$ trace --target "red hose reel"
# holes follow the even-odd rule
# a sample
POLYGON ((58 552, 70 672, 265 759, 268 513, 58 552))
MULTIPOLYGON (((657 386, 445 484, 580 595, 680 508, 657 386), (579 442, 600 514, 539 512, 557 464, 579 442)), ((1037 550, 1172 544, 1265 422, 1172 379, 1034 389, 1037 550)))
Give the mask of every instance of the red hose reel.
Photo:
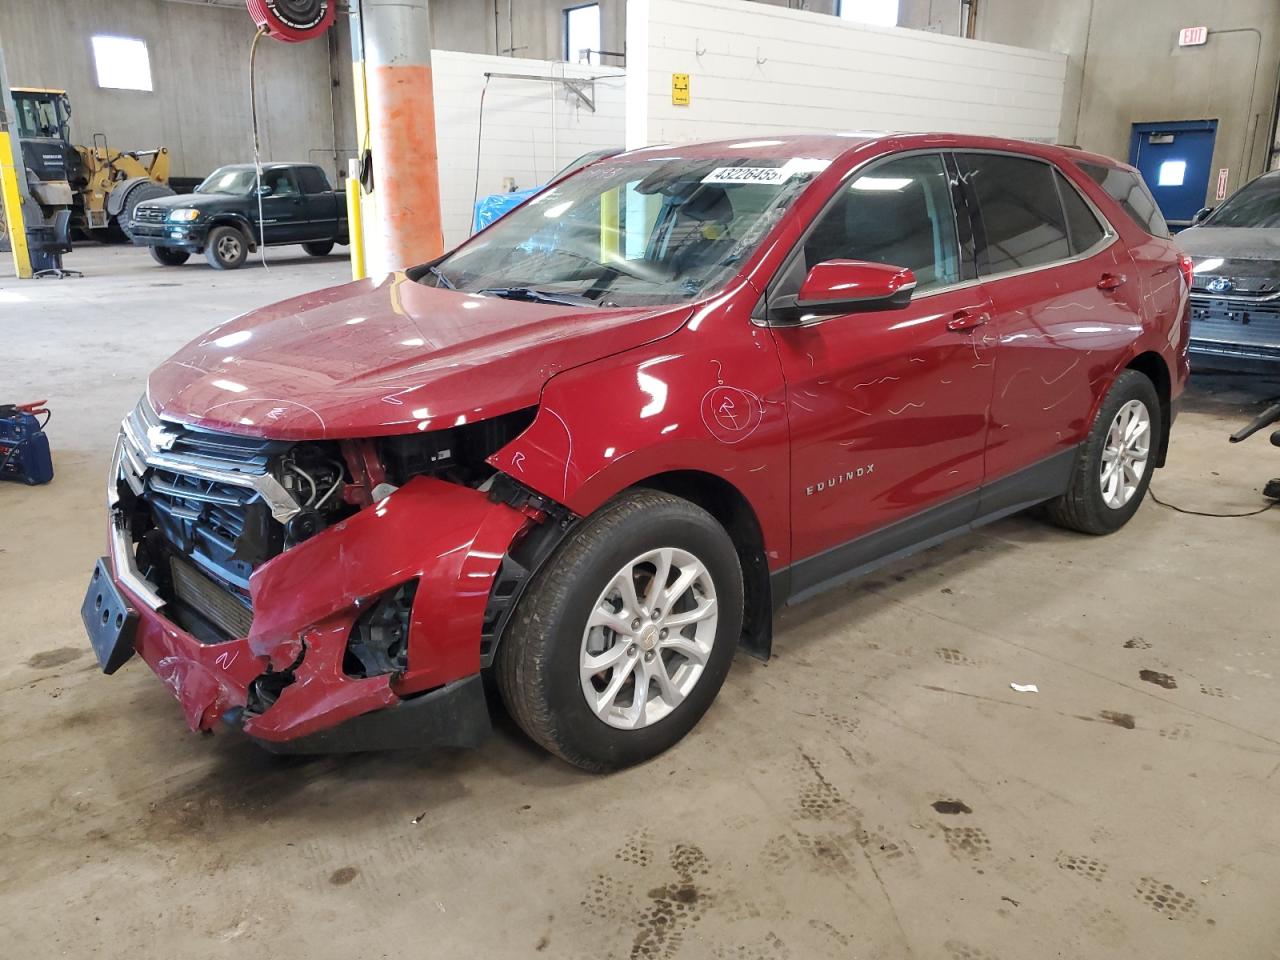
POLYGON ((336 0, 246 0, 246 6, 254 22, 274 39, 285 42, 301 42, 316 38, 323 34, 334 21, 336 10, 336 0))

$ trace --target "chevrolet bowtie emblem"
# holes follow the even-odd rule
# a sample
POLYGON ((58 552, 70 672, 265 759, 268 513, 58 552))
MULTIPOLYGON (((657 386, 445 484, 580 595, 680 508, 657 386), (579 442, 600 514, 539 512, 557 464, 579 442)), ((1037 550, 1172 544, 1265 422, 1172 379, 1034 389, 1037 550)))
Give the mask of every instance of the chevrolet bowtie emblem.
POLYGON ((147 440, 152 449, 159 451, 166 451, 171 450, 177 439, 177 434, 168 431, 162 426, 157 424, 147 428, 147 440))

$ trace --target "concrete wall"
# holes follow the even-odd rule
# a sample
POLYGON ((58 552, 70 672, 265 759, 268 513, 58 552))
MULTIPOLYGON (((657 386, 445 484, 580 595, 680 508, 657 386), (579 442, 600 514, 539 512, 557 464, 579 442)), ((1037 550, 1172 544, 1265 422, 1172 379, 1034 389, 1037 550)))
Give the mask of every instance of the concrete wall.
POLYGON ((817 14, 731 0, 632 0, 628 16, 628 147, 657 142, 789 132, 881 129, 917 131, 944 130, 1054 140, 1061 115, 1065 56, 896 28, 864 26, 817 14), (671 103, 671 74, 690 74, 691 104, 682 107, 671 103))
POLYGON ((978 38, 1059 51, 1069 58, 1060 138, 1127 161, 1132 123, 1217 118, 1218 129, 1213 168, 1229 167, 1232 190, 1260 172, 1267 165, 1268 139, 1274 118, 1277 72, 1280 61, 1280 4, 1273 0, 1235 0, 1211 5, 1195 0, 1082 0, 1066 4, 1056 0, 980 0, 978 20, 978 38), (1177 35, 1180 27, 1209 26, 1209 42, 1202 47, 1178 48, 1177 35))
MULTIPOLYGON (((222 163, 244 161, 251 157, 249 102, 249 47, 255 28, 245 9, 151 0, 0 0, 0 33, 12 85, 64 87, 72 98, 72 129, 77 143, 88 143, 95 132, 105 133, 112 147, 131 149, 168 146, 175 176, 203 176, 222 163), (144 92, 98 88, 89 37, 101 33, 145 39, 149 49, 154 92, 144 92)), ((324 41, 291 45, 265 40, 258 46, 259 114, 263 158, 280 160, 325 159, 333 142, 328 53, 324 41)))
POLYGON ((520 189, 538 186, 575 158, 591 150, 623 146, 623 75, 617 68, 580 66, 435 50, 433 54, 433 83, 435 91, 442 216, 446 246, 451 248, 469 235, 474 198, 501 191, 508 177, 520 189), (597 79, 590 90, 596 109, 590 110, 562 86, 548 82, 492 78, 485 93, 482 138, 479 106, 487 72, 579 77, 609 75, 608 79, 597 79))

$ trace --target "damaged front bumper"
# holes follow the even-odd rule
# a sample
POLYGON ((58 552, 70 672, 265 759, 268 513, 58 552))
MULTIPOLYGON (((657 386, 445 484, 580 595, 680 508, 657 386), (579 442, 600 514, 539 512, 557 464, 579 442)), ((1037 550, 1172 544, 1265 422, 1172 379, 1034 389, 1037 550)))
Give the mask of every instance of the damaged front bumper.
POLYGON ((192 731, 212 731, 221 719, 276 751, 355 750, 435 744, 471 746, 489 731, 480 678, 482 629, 492 582, 512 541, 532 520, 525 514, 472 489, 428 477, 417 477, 384 499, 263 563, 251 575, 252 625, 245 636, 221 642, 203 642, 167 617, 165 596, 139 570, 126 515, 119 502, 116 482, 141 483, 150 458, 122 437, 111 466, 109 552, 96 569, 81 613, 105 672, 112 672, 135 651, 173 692, 192 731), (364 677, 348 675, 343 660, 355 623, 378 597, 409 581, 417 581, 409 621, 407 665, 403 671, 364 677))

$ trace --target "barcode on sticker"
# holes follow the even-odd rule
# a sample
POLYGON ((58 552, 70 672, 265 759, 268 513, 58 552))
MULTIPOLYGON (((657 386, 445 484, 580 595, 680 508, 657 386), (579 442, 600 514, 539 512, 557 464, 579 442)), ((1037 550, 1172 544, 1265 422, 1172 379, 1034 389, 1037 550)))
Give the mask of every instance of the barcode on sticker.
POLYGON ((703 178, 702 183, 714 184, 747 183, 774 184, 783 182, 790 177, 791 171, 782 167, 744 167, 732 166, 717 168, 703 178))

